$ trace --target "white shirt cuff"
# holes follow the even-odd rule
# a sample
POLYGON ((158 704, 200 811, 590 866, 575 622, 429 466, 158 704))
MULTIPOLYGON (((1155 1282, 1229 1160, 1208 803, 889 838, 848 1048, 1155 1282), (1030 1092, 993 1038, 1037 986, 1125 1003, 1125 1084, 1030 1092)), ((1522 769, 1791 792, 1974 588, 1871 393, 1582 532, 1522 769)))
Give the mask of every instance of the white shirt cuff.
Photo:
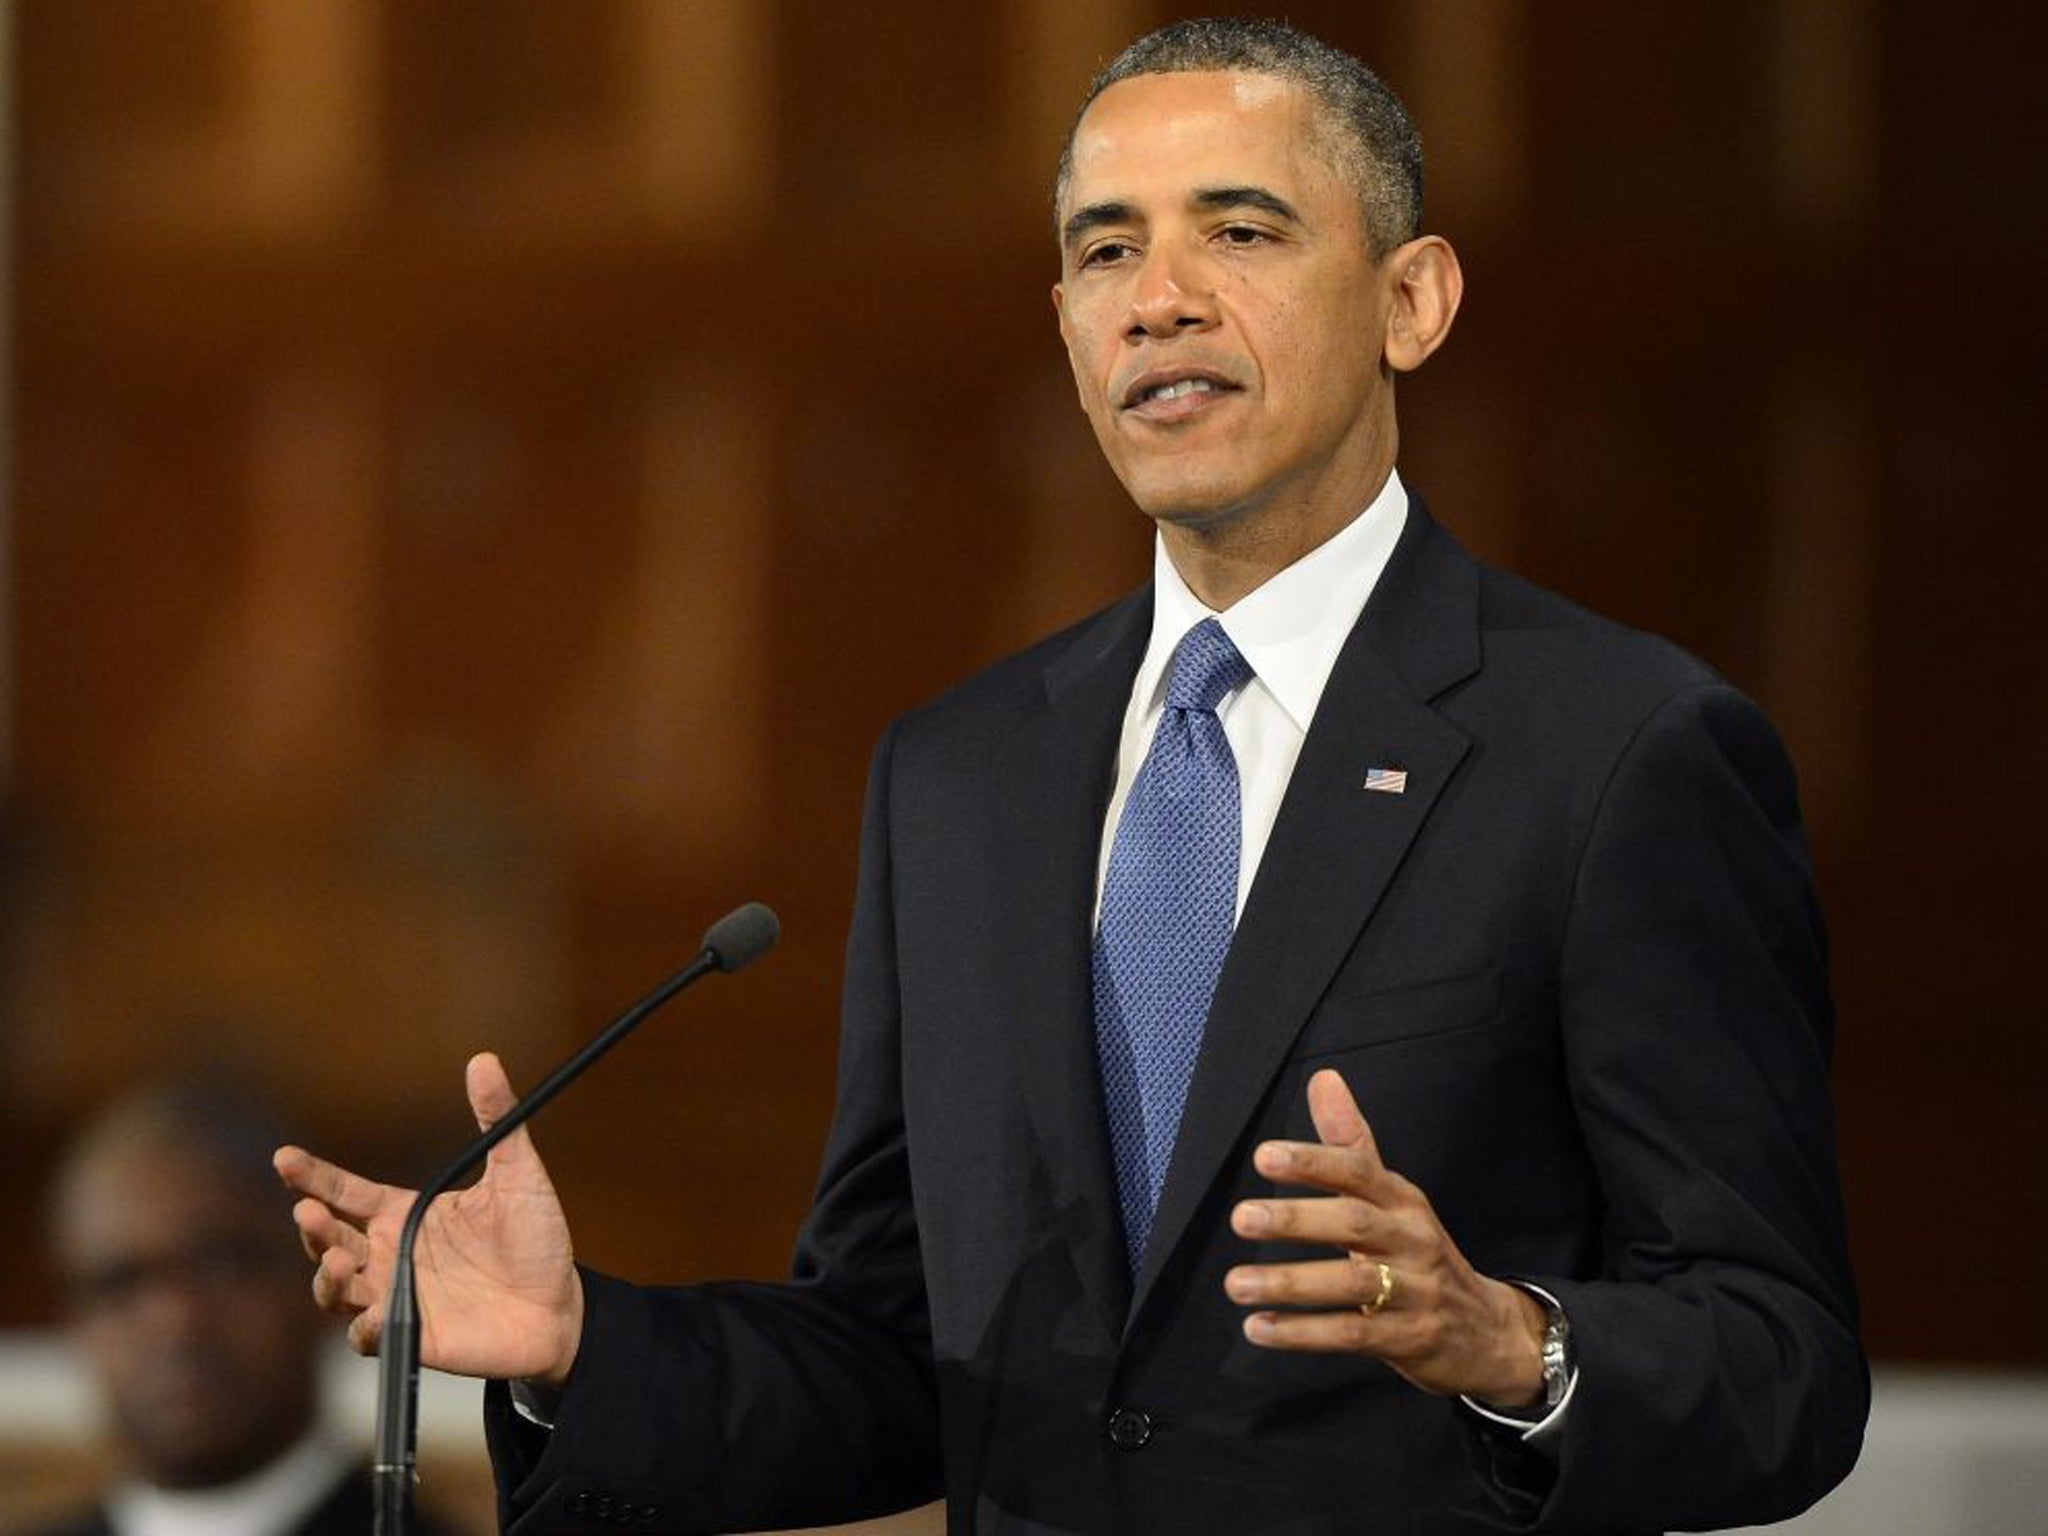
POLYGON ((1476 1414, 1501 1426, 1520 1430, 1522 1440, 1534 1448, 1549 1449, 1561 1435, 1565 1416, 1576 1388, 1579 1373, 1575 1367, 1568 1378, 1565 1390, 1558 1403, 1540 1419, 1532 1422, 1525 1416, 1514 1416, 1489 1407, 1470 1397, 1462 1397, 1461 1401, 1476 1414))
POLYGON ((513 1409, 525 1421, 541 1429, 551 1431, 560 1406, 561 1393, 540 1383, 525 1379, 515 1379, 508 1383, 510 1398, 513 1409))

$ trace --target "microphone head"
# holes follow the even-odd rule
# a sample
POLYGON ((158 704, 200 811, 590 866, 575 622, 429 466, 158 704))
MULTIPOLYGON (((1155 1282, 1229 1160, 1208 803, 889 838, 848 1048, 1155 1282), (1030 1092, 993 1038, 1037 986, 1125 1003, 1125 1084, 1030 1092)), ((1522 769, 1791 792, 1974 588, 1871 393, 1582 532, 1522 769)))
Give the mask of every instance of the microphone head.
POLYGON ((774 946, 780 935, 779 919, 770 907, 758 902, 750 902, 735 909, 710 926, 701 940, 700 953, 710 953, 718 969, 729 973, 739 970, 774 946))

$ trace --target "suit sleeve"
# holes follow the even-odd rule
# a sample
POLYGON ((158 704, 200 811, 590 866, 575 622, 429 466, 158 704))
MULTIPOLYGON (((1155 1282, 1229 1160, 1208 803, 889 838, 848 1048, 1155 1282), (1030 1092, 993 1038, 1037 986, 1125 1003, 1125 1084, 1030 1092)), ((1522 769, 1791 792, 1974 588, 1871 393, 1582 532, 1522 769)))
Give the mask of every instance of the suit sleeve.
POLYGON ((1859 1451, 1869 1396, 1841 1205, 1828 1070, 1832 1031, 1825 947, 1789 765, 1769 722, 1742 696, 1716 683, 1675 694, 1642 725, 1614 768, 1584 843, 1560 955, 1559 996, 1570 1093, 1603 1192, 1606 1222, 1598 1277, 1531 1277, 1558 1297, 1571 1321, 1580 1375, 1546 1494, 1523 1512, 1536 1528, 1718 1527, 1787 1518, 1846 1476, 1859 1451))
POLYGON ((587 1316, 576 1366, 549 1432, 519 1420, 501 1383, 486 1393, 486 1420, 505 1527, 512 1532, 613 1529, 622 1524, 679 1532, 825 1524, 880 1514, 926 1502, 939 1492, 939 1449, 928 1323, 902 1121, 887 807, 891 737, 876 753, 864 824, 856 913, 849 942, 841 1041, 839 1101, 816 1202, 803 1230, 789 1283, 646 1288, 586 1273, 587 1316))

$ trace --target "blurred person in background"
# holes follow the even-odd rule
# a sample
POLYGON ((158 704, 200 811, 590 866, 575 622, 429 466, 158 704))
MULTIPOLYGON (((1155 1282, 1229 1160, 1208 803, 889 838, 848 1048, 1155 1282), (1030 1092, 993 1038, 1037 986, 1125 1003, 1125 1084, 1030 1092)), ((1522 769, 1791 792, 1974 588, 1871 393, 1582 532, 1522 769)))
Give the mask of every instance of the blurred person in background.
MULTIPOLYGON (((43 1536, 359 1536, 371 1522, 370 1483, 357 1455, 319 1427, 319 1356, 331 1329, 308 1304, 299 1256, 280 1228, 268 1153, 277 1129, 250 1098, 213 1084, 181 1081, 147 1086, 116 1102, 83 1129, 57 1172, 50 1210, 53 1255, 70 1309, 74 1337, 104 1402, 116 1477, 97 1506, 36 1530, 43 1536)), ((422 1531, 447 1530, 422 1516, 422 1531)))

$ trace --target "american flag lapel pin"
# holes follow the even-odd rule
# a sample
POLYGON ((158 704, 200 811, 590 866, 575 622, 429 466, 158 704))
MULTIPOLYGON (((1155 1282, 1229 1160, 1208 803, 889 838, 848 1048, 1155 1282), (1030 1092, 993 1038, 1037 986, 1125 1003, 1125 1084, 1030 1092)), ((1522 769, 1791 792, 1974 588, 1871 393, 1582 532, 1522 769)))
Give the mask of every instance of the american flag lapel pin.
POLYGON ((1401 795, 1407 789, 1408 774, 1404 768, 1390 765, 1368 767, 1363 782, 1363 789, 1374 792, 1401 795))

